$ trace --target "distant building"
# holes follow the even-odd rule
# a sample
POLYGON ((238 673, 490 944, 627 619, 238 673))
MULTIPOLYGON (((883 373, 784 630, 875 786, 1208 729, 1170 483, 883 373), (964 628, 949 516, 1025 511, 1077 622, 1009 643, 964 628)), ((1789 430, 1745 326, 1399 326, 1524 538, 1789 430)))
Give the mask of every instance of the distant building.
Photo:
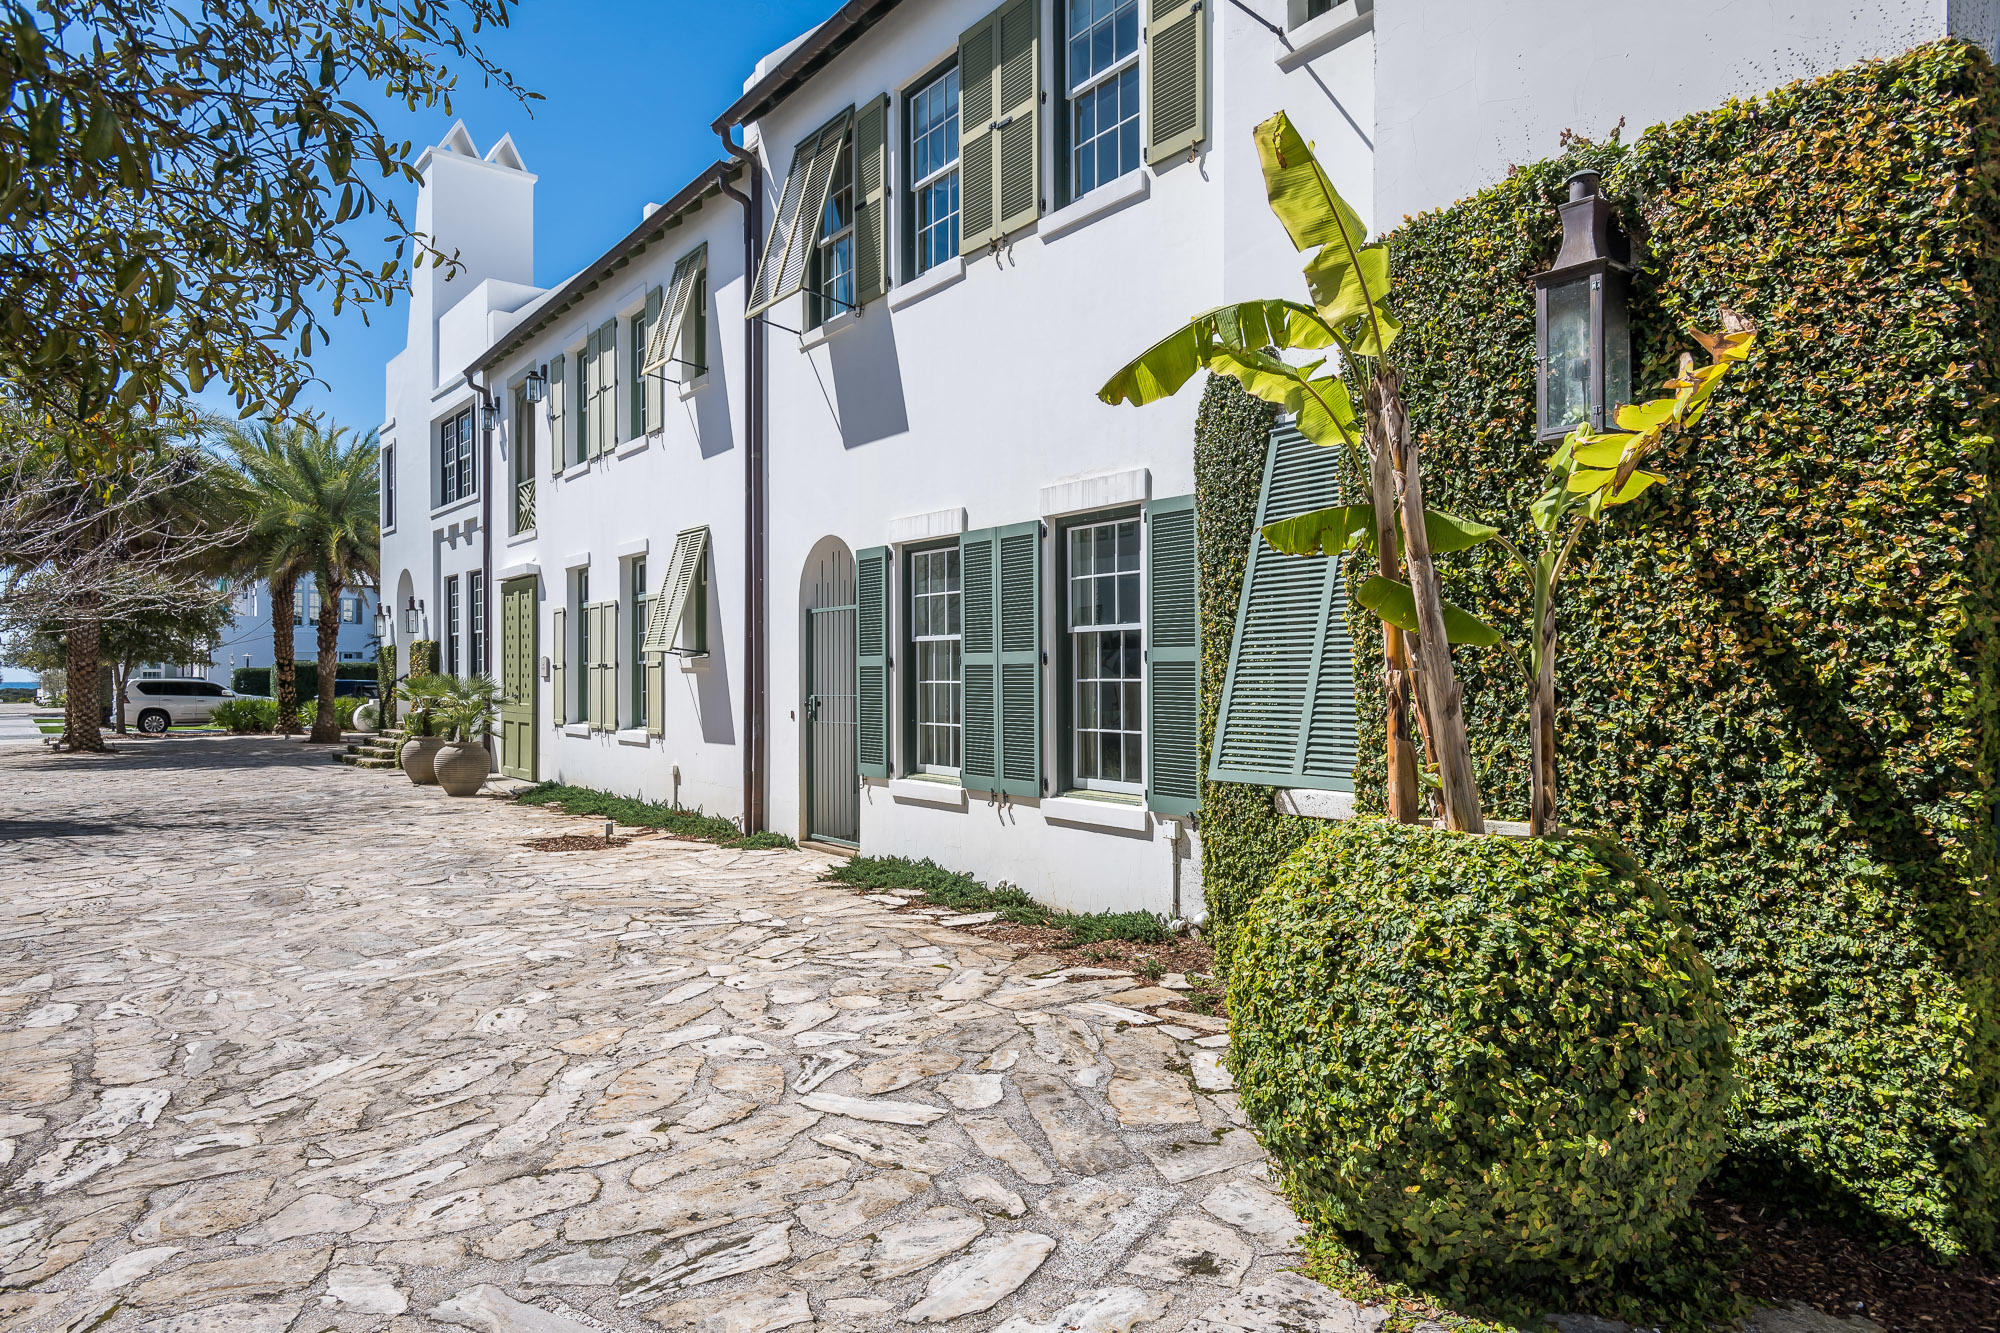
MULTIPOLYGON (((271 593, 268 585, 260 581, 241 586, 235 598, 233 624, 225 630, 204 663, 146 663, 135 673, 136 678, 193 677, 229 685, 233 671, 241 667, 271 667, 274 663, 271 593)), ((348 589, 341 594, 340 627, 337 648, 339 663, 372 662, 381 641, 375 626, 378 598, 374 587, 348 589)), ((295 660, 317 661, 317 623, 322 604, 317 582, 302 578, 293 595, 295 660)))

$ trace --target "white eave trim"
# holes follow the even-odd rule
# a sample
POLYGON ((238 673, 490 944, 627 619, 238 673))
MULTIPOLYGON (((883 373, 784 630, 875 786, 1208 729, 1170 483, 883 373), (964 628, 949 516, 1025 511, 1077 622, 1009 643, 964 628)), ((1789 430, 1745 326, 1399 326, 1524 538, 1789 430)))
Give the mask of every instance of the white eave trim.
POLYGON ((900 545, 959 535, 968 531, 967 512, 963 507, 938 510, 923 514, 893 518, 888 523, 888 540, 891 545, 900 545))
POLYGON ((1326 13, 1300 25, 1276 44, 1275 58, 1278 68, 1289 73, 1338 48, 1365 32, 1372 31, 1374 24, 1374 0, 1345 0, 1326 13))
POLYGON ((1040 517, 1048 518, 1144 502, 1151 498, 1150 469, 1138 468, 1062 482, 1040 488, 1040 517))

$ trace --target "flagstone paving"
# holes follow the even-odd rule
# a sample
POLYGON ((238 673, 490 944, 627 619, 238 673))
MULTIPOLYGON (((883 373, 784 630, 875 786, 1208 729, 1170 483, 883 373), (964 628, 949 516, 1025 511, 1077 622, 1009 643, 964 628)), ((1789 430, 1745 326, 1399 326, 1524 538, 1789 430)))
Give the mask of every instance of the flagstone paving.
POLYGON ((1179 999, 1173 988, 1010 948, 817 882, 827 859, 807 852, 741 852, 647 836, 606 853, 540 854, 522 845, 583 821, 340 767, 294 743, 256 738, 144 742, 111 759, 0 752, 0 1325, 42 1329, 270 1330, 465 1328, 499 1333, 659 1328, 730 1333, 942 1327, 1013 1333, 1375 1329, 1383 1320, 1288 1272, 1298 1231, 1214 1057, 1227 1038, 1157 1017, 1179 999))

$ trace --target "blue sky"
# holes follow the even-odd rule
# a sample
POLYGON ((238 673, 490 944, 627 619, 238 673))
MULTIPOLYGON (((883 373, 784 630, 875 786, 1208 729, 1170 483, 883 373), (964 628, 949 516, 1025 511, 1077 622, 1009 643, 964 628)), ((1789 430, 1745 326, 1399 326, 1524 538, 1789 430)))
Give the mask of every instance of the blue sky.
MULTIPOLYGON (((547 287, 579 269, 637 224, 643 203, 663 200, 719 155, 719 142, 707 126, 734 98, 757 60, 833 13, 839 0, 736 0, 724 6, 686 0, 522 0, 511 29, 489 35, 485 48, 519 83, 543 96, 529 108, 463 74, 452 113, 412 114, 399 105, 376 113, 391 139, 410 138, 418 148, 441 140, 455 118, 464 120, 481 154, 510 132, 529 170, 536 173, 536 283, 547 287)), ((405 342, 406 309, 400 296, 392 311, 370 310, 370 324, 350 310, 332 323, 332 343, 312 357, 317 376, 326 381, 302 401, 361 431, 383 420, 383 365, 405 342)), ((361 258, 372 265, 384 257, 379 219, 362 219, 348 236, 361 258)), ((408 215, 414 203, 415 187, 396 181, 393 195, 408 215)), ((217 409, 231 410, 226 399, 205 395, 217 409)))

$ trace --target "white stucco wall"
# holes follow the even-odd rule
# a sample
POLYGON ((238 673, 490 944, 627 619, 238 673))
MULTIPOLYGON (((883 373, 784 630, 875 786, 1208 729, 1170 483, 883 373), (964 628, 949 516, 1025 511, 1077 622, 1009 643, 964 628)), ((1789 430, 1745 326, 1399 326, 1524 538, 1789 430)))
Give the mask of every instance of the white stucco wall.
POLYGON ((1453 202, 1503 177, 1509 165, 1553 156, 1564 128, 1602 139, 1623 119, 1627 141, 1646 127, 1873 58, 1888 57, 1951 32, 1990 44, 1995 34, 1995 0, 1681 0, 1664 7, 1656 0, 1547 0, 1501 5, 1485 0, 1381 0, 1377 18, 1378 226, 1391 229, 1402 217, 1453 202))

